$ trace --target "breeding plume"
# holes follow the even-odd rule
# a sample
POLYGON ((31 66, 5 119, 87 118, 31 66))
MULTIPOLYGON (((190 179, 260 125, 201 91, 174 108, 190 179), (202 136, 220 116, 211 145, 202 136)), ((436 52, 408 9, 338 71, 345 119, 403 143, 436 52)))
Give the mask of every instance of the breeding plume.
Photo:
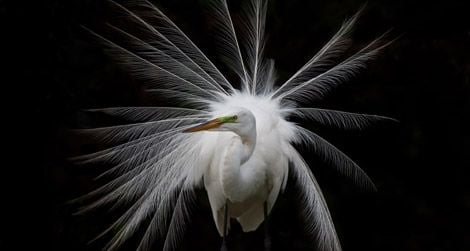
MULTIPOLYGON (((331 39, 296 72, 284 81, 277 81, 273 60, 264 57, 265 38, 264 34, 267 4, 267 0, 246 0, 236 23, 232 18, 226 0, 211 0, 208 5, 216 34, 221 60, 225 65, 226 77, 217 67, 178 26, 154 5, 144 0, 130 1, 121 4, 110 0, 108 5, 120 14, 107 25, 113 36, 106 36, 87 29, 103 44, 109 55, 127 71, 145 85, 147 94, 169 99, 167 107, 119 107, 95 109, 91 111, 120 117, 134 122, 123 125, 79 130, 113 146, 104 150, 74 158, 78 163, 111 163, 111 167, 98 178, 107 177, 109 182, 81 198, 91 202, 80 211, 86 212, 99 207, 128 207, 127 211, 103 233, 112 235, 106 250, 115 250, 139 229, 145 230, 137 250, 148 250, 156 240, 164 240, 164 250, 174 250, 191 218, 190 209, 195 199, 195 189, 204 187, 210 202, 215 227, 224 239, 230 232, 230 218, 236 219, 244 232, 255 231, 266 220, 280 193, 285 189, 288 177, 293 177, 299 190, 303 210, 297 213, 303 216, 306 231, 314 237, 319 250, 342 250, 324 198, 312 172, 295 147, 303 144, 329 164, 364 188, 375 189, 373 183, 357 164, 337 148, 316 133, 290 121, 294 118, 341 129, 361 129, 377 121, 391 119, 384 117, 302 106, 314 100, 320 100, 336 87, 346 82, 386 45, 380 37, 341 61, 339 56, 349 48, 351 30, 359 14, 345 21, 331 39)), ((266 236, 265 247, 270 248, 269 236, 266 236)))

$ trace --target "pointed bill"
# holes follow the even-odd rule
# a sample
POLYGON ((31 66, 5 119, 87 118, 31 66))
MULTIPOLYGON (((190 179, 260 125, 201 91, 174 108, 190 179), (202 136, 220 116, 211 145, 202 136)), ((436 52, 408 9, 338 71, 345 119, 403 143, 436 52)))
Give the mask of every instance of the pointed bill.
POLYGON ((183 132, 186 133, 190 133, 195 132, 217 128, 224 123, 218 118, 215 118, 215 119, 208 121, 198 125, 184 130, 183 132))

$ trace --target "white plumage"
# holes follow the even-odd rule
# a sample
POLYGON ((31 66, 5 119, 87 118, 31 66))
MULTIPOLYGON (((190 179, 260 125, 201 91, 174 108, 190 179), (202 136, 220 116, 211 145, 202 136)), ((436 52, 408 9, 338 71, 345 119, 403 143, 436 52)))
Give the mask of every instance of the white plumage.
POLYGON ((362 128, 385 117, 314 108, 299 107, 302 102, 320 99, 360 70, 384 45, 375 40, 348 58, 336 64, 332 63, 348 46, 350 31, 359 13, 345 22, 332 39, 297 72, 284 83, 276 82, 273 60, 263 58, 265 20, 267 0, 248 0, 244 10, 242 36, 236 32, 225 0, 212 0, 210 6, 218 27, 222 59, 239 79, 240 89, 236 89, 195 44, 167 17, 155 6, 144 0, 130 1, 120 4, 110 0, 110 4, 128 24, 125 28, 109 24, 109 28, 123 40, 113 41, 90 30, 105 46, 111 56, 134 76, 148 85, 147 91, 159 93, 171 100, 174 107, 117 107, 91 110, 136 121, 132 124, 80 130, 115 146, 105 150, 75 158, 79 163, 100 162, 113 163, 113 167, 100 176, 113 179, 100 188, 86 195, 81 199, 93 201, 82 209, 82 213, 101 206, 118 206, 132 202, 128 210, 103 233, 116 232, 106 248, 110 250, 117 248, 140 227, 147 228, 137 250, 147 250, 156 239, 165 239, 165 250, 174 249, 190 217, 188 208, 195 198, 194 189, 203 185, 207 191, 217 229, 223 235, 223 210, 227 201, 229 215, 238 220, 244 231, 255 231, 264 219, 263 206, 266 201, 270 212, 280 192, 285 188, 289 171, 296 179, 305 208, 301 213, 305 219, 306 231, 317 237, 317 244, 323 250, 337 250, 341 249, 329 212, 319 187, 312 173, 294 146, 300 144, 306 144, 323 159, 363 187, 375 188, 367 176, 350 158, 317 134, 289 121, 293 117, 343 129, 362 128), (215 118, 226 118, 231 117, 230 122, 220 123, 210 131, 186 133, 199 124, 215 118), (146 218, 151 218, 149 225, 142 225, 146 218))

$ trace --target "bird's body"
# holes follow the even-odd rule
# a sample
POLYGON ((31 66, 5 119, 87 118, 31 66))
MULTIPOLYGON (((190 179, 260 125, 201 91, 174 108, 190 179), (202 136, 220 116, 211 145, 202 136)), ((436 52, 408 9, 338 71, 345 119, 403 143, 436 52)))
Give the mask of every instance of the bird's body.
POLYGON ((208 142, 202 149, 205 156, 210 156, 210 164, 204 175, 204 184, 207 191, 213 214, 219 232, 222 236, 224 208, 226 201, 228 204, 228 212, 229 216, 237 219, 241 225, 244 231, 254 231, 264 221, 264 205, 266 201, 269 212, 274 204, 282 187, 287 179, 288 171, 288 164, 286 152, 282 149, 290 140, 289 135, 283 135, 284 131, 289 130, 289 124, 283 119, 277 104, 248 94, 239 94, 229 98, 222 106, 214 109, 214 117, 225 114, 236 113, 242 111, 249 117, 245 130, 238 132, 204 132, 202 142, 208 142))
POLYGON ((213 161, 204 176, 204 183, 212 210, 213 216, 220 235, 223 235, 224 213, 224 208, 227 202, 228 210, 228 217, 237 218, 241 225, 244 231, 254 231, 263 220, 263 204, 267 199, 272 190, 272 185, 270 180, 274 178, 273 174, 268 171, 268 167, 264 160, 256 156, 248 159, 246 163, 240 164, 240 157, 245 148, 239 136, 221 136, 219 139, 227 142, 227 144, 220 144, 222 156, 213 158, 213 161))
POLYGON ((291 118, 304 119, 321 125, 343 129, 360 129, 374 122, 389 119, 381 116, 360 114, 301 106, 311 100, 320 100, 333 89, 350 78, 383 47, 378 38, 339 63, 333 64, 339 54, 348 48, 350 31, 358 15, 346 21, 328 43, 291 77, 280 84, 276 79, 273 61, 263 57, 265 23, 267 0, 248 0, 242 16, 242 35, 235 31, 227 2, 223 0, 211 0, 210 5, 221 43, 222 58, 241 88, 236 89, 198 47, 166 16, 156 6, 145 0, 134 0, 122 4, 109 0, 110 5, 120 13, 118 20, 107 25, 121 40, 117 42, 89 30, 106 46, 108 53, 137 78, 148 85, 146 91, 170 101, 171 107, 117 107, 91 110, 134 121, 132 124, 80 130, 114 146, 101 151, 76 158, 81 163, 112 163, 112 167, 99 177, 107 177, 111 180, 81 199, 93 201, 83 208, 82 212, 111 204, 115 207, 132 205, 103 234, 115 233, 106 250, 116 249, 142 226, 145 230, 137 250, 149 250, 156 239, 164 239, 164 250, 171 250, 175 248, 190 218, 190 207, 196 197, 194 190, 203 186, 207 192, 216 228, 223 237, 227 234, 228 218, 236 218, 244 231, 255 231, 266 218, 287 183, 288 176, 295 178, 302 210, 298 212, 305 220, 305 230, 316 237, 318 248, 334 251, 342 250, 324 198, 312 172, 295 147, 302 144, 363 187, 375 189, 373 183, 357 164, 325 139, 293 122, 291 118), (126 24, 119 28, 120 20, 126 24))

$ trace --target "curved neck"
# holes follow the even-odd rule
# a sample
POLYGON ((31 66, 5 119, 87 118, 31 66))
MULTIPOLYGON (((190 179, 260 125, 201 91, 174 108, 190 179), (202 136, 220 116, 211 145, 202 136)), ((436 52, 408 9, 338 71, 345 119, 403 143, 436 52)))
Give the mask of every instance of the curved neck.
POLYGON ((250 130, 249 133, 241 135, 242 134, 237 133, 240 137, 242 141, 243 146, 243 153, 241 161, 241 164, 245 163, 251 156, 253 153, 256 143, 256 129, 252 130, 250 130))
POLYGON ((228 146, 228 154, 224 155, 224 160, 221 169, 221 181, 223 190, 226 197, 233 202, 240 202, 245 200, 255 189, 254 187, 261 182, 259 178, 265 175, 252 175, 253 171, 252 168, 242 168, 242 165, 252 156, 256 143, 256 133, 254 129, 252 134, 242 135, 236 133, 240 136, 242 144, 232 144, 228 146), (240 154, 235 154, 238 150, 240 154))
POLYGON ((257 179, 262 176, 250 175, 253 170, 249 170, 241 167, 253 154, 256 144, 256 123, 255 122, 238 130, 233 130, 240 138, 242 144, 231 144, 228 146, 227 153, 224 157, 224 160, 221 169, 222 186, 225 196, 231 201, 243 201, 252 191, 254 186, 259 183, 257 179), (234 154, 238 151, 241 154, 234 154))

